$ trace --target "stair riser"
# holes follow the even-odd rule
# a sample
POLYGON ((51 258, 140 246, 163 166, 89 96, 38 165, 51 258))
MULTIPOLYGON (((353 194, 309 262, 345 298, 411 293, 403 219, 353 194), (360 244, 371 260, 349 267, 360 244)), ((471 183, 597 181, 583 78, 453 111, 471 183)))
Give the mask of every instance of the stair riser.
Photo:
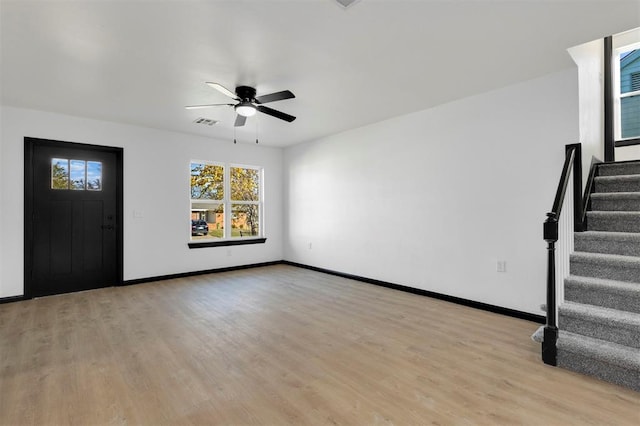
POLYGON ((610 176, 625 175, 640 174, 640 164, 636 163, 627 163, 625 164, 607 165, 603 165, 598 168, 598 176, 610 176))
POLYGON ((585 277, 591 277, 614 280, 637 283, 640 283, 640 269, 635 265, 624 266, 616 263, 598 262, 592 262, 582 260, 578 261, 573 258, 570 262, 570 274, 585 277))
POLYGON ((591 201, 591 209, 594 211, 640 211, 640 199, 627 199, 617 200, 599 199, 593 198, 591 201))
POLYGON ((590 375, 606 381, 630 388, 636 391, 640 391, 640 371, 625 368, 610 364, 604 361, 571 352, 558 348, 558 366, 573 371, 583 374, 590 375))
POLYGON ((607 181, 595 180, 595 192, 604 192, 608 193, 613 192, 640 192, 640 179, 636 179, 632 180, 612 181, 607 181))
POLYGON ((559 317, 559 328, 564 331, 611 342, 626 346, 640 349, 640 328, 627 325, 624 327, 618 325, 601 322, 596 318, 581 315, 575 316, 570 316, 560 312, 559 317))
POLYGON ((599 239, 581 237, 579 233, 576 233, 574 241, 574 247, 575 251, 580 252, 611 254, 630 256, 636 256, 640 257, 640 244, 634 241, 623 241, 614 239, 598 238, 599 239))
POLYGON ((630 217, 618 217, 612 218, 609 216, 604 217, 588 215, 587 218, 587 226, 589 231, 599 231, 622 232, 640 232, 640 217, 636 216, 630 217))
POLYGON ((637 292, 631 291, 617 291, 607 288, 602 288, 586 287, 569 283, 565 283, 564 294, 566 301, 597 306, 635 313, 640 313, 640 287, 637 292))

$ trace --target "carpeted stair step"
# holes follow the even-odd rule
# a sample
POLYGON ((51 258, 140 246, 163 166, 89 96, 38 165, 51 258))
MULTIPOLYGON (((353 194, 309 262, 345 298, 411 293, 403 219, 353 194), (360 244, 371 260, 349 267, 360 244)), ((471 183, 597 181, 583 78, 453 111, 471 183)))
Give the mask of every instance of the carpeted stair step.
POLYGON ((584 232, 576 232, 574 235, 574 250, 578 252, 584 252, 610 254, 614 254, 628 256, 636 256, 640 257, 640 233, 615 232, 595 231, 588 231, 584 232))
POLYGON ((590 277, 570 276, 565 279, 564 295, 566 302, 571 302, 608 308, 640 314, 640 286, 635 283, 624 282, 590 277))
POLYGON ((640 232, 640 212, 618 211, 589 211, 587 214, 587 227, 589 231, 601 231, 624 232, 640 232))
POLYGON ((603 380, 640 391, 640 355, 637 349, 563 331, 560 331, 558 341, 558 366, 583 374, 591 375, 603 380))
POLYGON ((600 164, 594 182, 594 191, 590 196, 590 210, 587 214, 587 231, 574 234, 574 252, 570 256, 570 276, 564 280, 564 302, 558 307, 558 324, 560 331, 558 342, 558 366, 640 391, 640 161, 600 164))
POLYGON ((598 172, 599 176, 606 176, 627 175, 640 174, 640 162, 635 161, 633 162, 604 163, 603 163, 598 166, 598 172))
POLYGON ((640 314, 595 306, 569 302, 566 302, 559 306, 558 312, 559 318, 558 323, 559 329, 584 336, 595 338, 638 349, 638 357, 640 357, 640 314))
POLYGON ((637 283, 640 287, 640 258, 638 257, 608 254, 577 252, 570 254, 570 274, 578 276, 599 278, 637 283))
POLYGON ((598 176, 594 178, 595 188, 595 192, 599 193, 604 192, 640 192, 640 175, 620 175, 618 176, 598 176))
POLYGON ((596 211, 640 211, 640 192, 604 192, 602 193, 595 193, 591 194, 591 210, 596 211))

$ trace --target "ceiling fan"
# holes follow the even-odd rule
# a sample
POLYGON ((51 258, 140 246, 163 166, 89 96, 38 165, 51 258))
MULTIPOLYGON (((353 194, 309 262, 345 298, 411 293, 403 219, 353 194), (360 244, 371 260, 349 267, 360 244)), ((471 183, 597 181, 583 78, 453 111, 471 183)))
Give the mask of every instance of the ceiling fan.
POLYGON ((294 121, 296 117, 268 107, 262 104, 293 98, 296 96, 289 90, 282 91, 260 96, 256 96, 256 89, 248 86, 238 86, 235 90, 235 94, 220 84, 212 82, 206 82, 207 85, 217 90, 223 94, 239 102, 237 104, 218 104, 194 105, 184 107, 190 109, 206 108, 218 106, 233 106, 237 114, 234 126, 239 127, 244 126, 247 118, 254 115, 258 111, 271 116, 290 122, 294 121))

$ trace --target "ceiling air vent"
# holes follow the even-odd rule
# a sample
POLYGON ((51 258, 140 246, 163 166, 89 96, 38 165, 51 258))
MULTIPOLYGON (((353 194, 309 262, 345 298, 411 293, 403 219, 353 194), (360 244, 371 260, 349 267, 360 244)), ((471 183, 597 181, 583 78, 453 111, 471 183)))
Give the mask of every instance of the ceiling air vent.
POLYGON ((212 126, 218 123, 218 121, 213 119, 205 118, 201 117, 194 120, 194 123, 199 124, 204 124, 210 126, 212 126))
POLYGON ((345 9, 346 9, 361 0, 335 0, 336 2, 337 3, 345 9))

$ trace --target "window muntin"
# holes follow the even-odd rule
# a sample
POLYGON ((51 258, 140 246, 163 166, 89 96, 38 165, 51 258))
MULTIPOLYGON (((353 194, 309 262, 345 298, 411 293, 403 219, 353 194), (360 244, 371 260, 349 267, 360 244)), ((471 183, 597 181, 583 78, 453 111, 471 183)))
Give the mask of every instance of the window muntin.
POLYGON ((199 161, 192 161, 190 165, 191 177, 190 185, 191 203, 191 218, 192 224, 191 241, 211 241, 233 239, 246 239, 259 238, 263 237, 262 216, 262 169, 254 166, 226 165, 218 163, 199 161), (206 233, 202 232, 202 225, 194 222, 204 220, 208 229, 206 233))
POLYGON ((58 190, 81 190, 98 191, 102 190, 102 163, 95 161, 89 161, 74 159, 51 158, 51 189, 58 190))

